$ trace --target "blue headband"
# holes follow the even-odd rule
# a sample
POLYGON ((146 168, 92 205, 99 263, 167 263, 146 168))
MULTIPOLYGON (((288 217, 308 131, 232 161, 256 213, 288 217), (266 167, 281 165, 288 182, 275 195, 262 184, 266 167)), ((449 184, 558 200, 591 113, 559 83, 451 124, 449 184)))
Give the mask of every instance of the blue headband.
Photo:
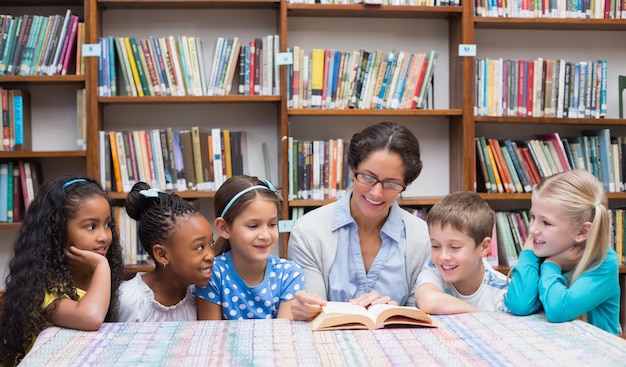
POLYGON ((75 179, 65 182, 62 187, 65 189, 66 188, 71 185, 75 183, 82 182, 87 182, 87 180, 80 178, 76 179, 75 179))
POLYGON ((246 193, 256 189, 263 189, 271 191, 276 195, 279 202, 281 199, 275 188, 271 182, 267 180, 263 180, 266 186, 261 185, 257 185, 249 187, 241 191, 234 196, 230 200, 223 210, 220 216, 224 217, 228 210, 236 200, 246 193))

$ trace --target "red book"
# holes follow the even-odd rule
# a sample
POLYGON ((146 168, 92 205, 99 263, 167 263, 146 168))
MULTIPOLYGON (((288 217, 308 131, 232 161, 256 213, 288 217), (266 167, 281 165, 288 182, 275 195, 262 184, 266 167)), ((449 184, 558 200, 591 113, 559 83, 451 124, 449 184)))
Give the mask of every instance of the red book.
POLYGON ((533 107, 534 85, 534 61, 528 61, 528 73, 526 77, 527 81, 526 96, 526 116, 531 117, 533 116, 533 107))
POLYGON ((514 183, 513 185, 512 179, 504 160, 498 140, 494 139, 488 139, 488 144, 492 147, 493 153, 497 168, 500 173, 502 179, 502 183, 506 193, 511 193, 515 192, 514 183))
POLYGON ((526 115, 526 111, 525 107, 526 105, 526 101, 525 94, 526 90, 524 87, 524 81, 526 76, 525 74, 526 62, 523 60, 519 60, 518 75, 518 79, 517 84, 518 88, 517 93, 517 107, 518 105, 517 112, 517 116, 522 117, 526 115))
POLYGON ((323 78, 322 99, 321 108, 324 109, 327 107, 326 104, 326 99, 328 92, 328 73, 330 54, 331 51, 329 49, 325 49, 324 54, 324 69, 323 78))
POLYGON ((528 171, 530 174, 535 184, 540 182, 541 180, 541 176, 535 162, 532 157, 531 153, 527 147, 520 147, 520 151, 524 160, 524 164, 528 167, 528 171))
POLYGON ((24 206, 22 191, 21 179, 20 172, 19 164, 16 162, 13 167, 13 222, 20 222, 22 219, 22 215, 24 206))

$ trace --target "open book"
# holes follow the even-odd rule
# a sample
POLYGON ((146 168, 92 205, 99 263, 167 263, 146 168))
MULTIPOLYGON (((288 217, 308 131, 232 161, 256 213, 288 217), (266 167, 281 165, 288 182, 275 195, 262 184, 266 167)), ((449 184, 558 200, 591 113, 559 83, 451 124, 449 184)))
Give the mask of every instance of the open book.
POLYGON ((403 326, 414 326, 437 327, 432 321, 428 314, 415 307, 407 306, 397 306, 385 304, 373 305, 367 308, 346 302, 328 302, 327 305, 322 307, 322 312, 311 321, 311 330, 357 329, 375 329, 382 328, 386 325, 403 326))

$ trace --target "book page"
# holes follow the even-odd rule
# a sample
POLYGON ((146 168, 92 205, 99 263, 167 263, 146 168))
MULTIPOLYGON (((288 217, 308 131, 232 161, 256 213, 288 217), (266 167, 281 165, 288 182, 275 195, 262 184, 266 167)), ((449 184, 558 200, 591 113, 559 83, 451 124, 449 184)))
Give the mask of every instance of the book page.
POLYGON ((422 311, 414 307, 408 306, 399 306, 384 304, 370 306, 367 310, 376 321, 377 326, 380 327, 387 324, 397 324, 420 325, 431 326, 432 321, 428 315, 422 311))

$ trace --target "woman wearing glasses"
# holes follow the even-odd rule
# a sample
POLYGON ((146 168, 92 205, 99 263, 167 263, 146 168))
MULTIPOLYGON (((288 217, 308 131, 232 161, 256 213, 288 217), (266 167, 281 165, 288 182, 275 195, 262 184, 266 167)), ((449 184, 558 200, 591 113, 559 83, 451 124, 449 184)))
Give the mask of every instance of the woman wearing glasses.
POLYGON ((289 241, 289 258, 303 267, 306 292, 297 292, 292 307, 293 318, 297 320, 308 320, 317 315, 326 301, 349 301, 366 307, 373 304, 388 303, 403 305, 414 305, 415 284, 420 270, 429 257, 430 249, 428 230, 425 222, 402 209, 396 202, 397 196, 418 177, 422 168, 418 139, 404 126, 389 122, 381 122, 353 135, 349 145, 348 160, 353 179, 353 190, 337 201, 311 211, 298 220, 292 229, 289 241))

